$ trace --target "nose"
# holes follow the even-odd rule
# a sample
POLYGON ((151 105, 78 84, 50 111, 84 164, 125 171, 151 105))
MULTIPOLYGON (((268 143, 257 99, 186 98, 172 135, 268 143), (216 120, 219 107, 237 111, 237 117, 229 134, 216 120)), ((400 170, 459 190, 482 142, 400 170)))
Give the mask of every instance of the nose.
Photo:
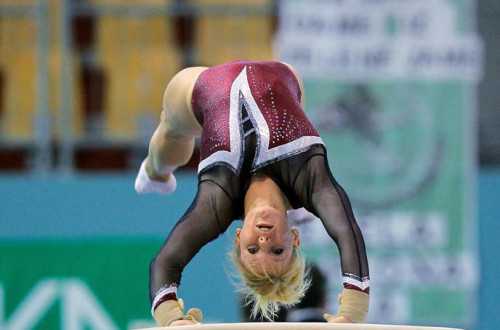
POLYGON ((259 238, 259 242, 261 243, 265 243, 269 241, 269 237, 260 236, 259 238))

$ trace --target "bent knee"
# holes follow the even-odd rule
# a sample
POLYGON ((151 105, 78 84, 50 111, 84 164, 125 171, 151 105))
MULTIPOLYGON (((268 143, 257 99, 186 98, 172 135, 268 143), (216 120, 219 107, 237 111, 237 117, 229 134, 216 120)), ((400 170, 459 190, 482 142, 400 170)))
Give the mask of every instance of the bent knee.
POLYGON ((177 113, 174 111, 168 109, 164 109, 161 114, 161 118, 160 123, 161 130, 164 136, 174 138, 191 138, 195 137, 200 136, 202 129, 200 125, 196 122, 193 115, 189 113, 177 113))
POLYGON ((187 135, 182 132, 182 127, 179 127, 178 123, 176 123, 174 119, 171 118, 166 110, 163 110, 161 113, 160 125, 160 129, 163 136, 169 138, 178 138, 187 137, 185 136, 187 135))

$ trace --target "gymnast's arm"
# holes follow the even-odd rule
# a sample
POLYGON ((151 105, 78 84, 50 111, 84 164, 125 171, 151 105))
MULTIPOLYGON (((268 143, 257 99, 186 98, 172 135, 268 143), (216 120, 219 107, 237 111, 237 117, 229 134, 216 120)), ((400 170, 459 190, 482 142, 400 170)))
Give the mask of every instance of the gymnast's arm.
POLYGON ((153 314, 157 320, 154 310, 167 300, 177 300, 177 287, 180 283, 183 269, 204 245, 216 238, 227 229, 232 220, 232 201, 219 186, 212 181, 206 181, 200 180, 197 195, 189 208, 172 230, 162 247, 150 264, 150 296, 153 314))
MULTIPOLYGON (((317 148, 317 152, 310 157, 300 171, 294 184, 296 191, 300 195, 305 207, 320 219, 329 235, 335 242, 339 250, 344 289, 340 299, 341 303, 339 314, 354 322, 364 322, 368 310, 369 292, 369 270, 365 246, 362 234, 354 216, 349 199, 345 191, 336 181, 330 171, 328 164, 326 153, 323 148, 317 148)), ((332 318, 329 322, 339 321, 332 318)))

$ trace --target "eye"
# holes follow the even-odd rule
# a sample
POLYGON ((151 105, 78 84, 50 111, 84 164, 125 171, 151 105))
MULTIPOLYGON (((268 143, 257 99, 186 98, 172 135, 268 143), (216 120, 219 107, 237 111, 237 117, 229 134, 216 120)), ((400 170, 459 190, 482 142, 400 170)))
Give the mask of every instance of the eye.
POLYGON ((254 247, 250 247, 252 248, 248 248, 248 252, 251 254, 256 254, 258 252, 258 248, 254 247))
POLYGON ((277 248, 273 250, 273 252, 275 255, 279 255, 283 253, 284 251, 284 249, 282 248, 277 248))

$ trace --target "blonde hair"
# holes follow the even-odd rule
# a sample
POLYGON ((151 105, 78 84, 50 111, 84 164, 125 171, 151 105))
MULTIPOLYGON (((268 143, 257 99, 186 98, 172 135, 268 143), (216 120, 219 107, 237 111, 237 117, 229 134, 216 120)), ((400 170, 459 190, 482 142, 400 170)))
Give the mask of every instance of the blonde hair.
POLYGON ((254 318, 259 314, 265 319, 272 320, 282 306, 287 308, 299 302, 311 284, 308 275, 305 258, 294 249, 291 261, 288 266, 284 269, 277 271, 277 275, 259 274, 245 266, 240 257, 240 249, 236 247, 235 251, 230 252, 230 256, 239 272, 243 283, 240 282, 240 290, 245 296, 247 304, 253 304, 252 308, 251 317, 254 318))

